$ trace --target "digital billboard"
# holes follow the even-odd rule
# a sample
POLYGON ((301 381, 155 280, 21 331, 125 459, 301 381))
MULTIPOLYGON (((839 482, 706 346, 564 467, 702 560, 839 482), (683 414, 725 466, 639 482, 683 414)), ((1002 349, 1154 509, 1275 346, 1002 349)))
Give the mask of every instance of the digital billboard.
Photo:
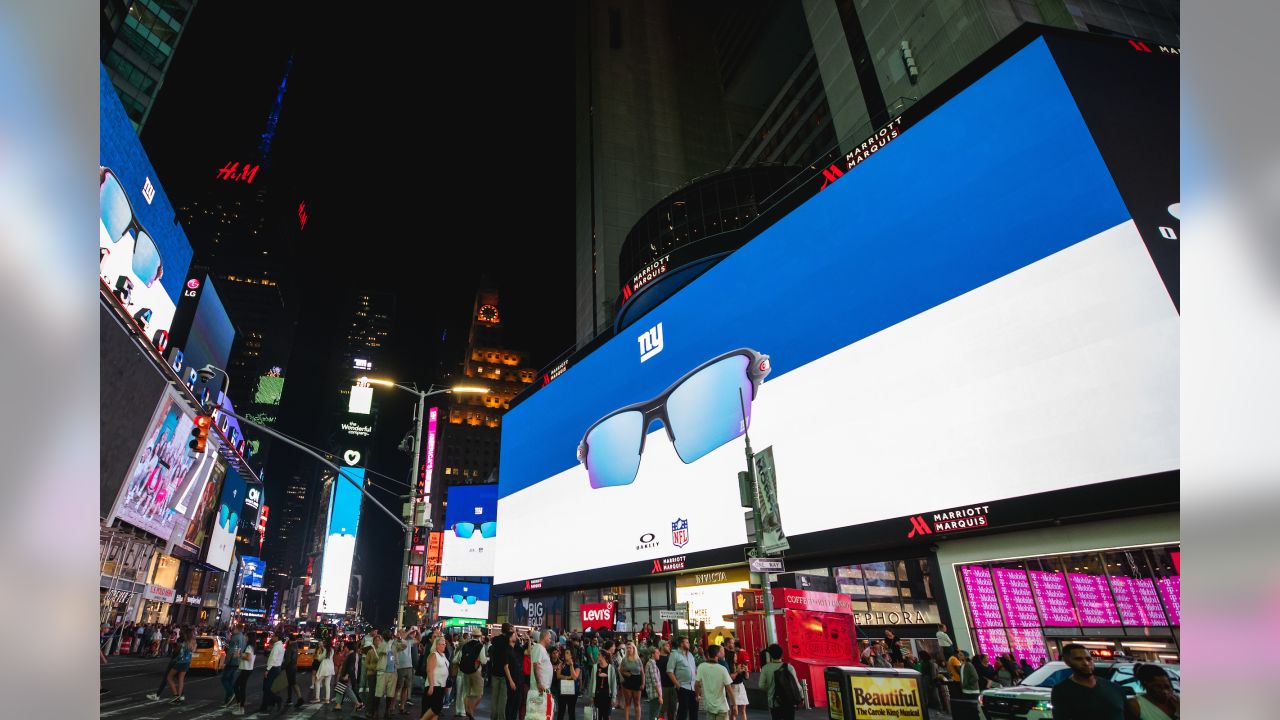
POLYGON ((240 558, 241 568, 241 583, 248 587, 261 587, 263 583, 263 579, 266 565, 264 560, 260 558, 252 556, 244 556, 240 558))
POLYGON ((773 448, 779 509, 792 544, 864 524, 923 512, 1170 472, 1179 469, 1179 314, 1166 284, 1043 38, 1035 40, 903 132, 900 137, 793 211, 506 413, 502 425, 495 584, 549 585, 612 566, 653 564, 653 573, 684 568, 687 554, 717 551, 727 556, 747 541, 736 474, 745 469, 742 435, 748 430, 754 449, 773 448), (532 507, 554 507, 561 517, 610 517, 610 529, 568 551, 532 507), (994 116, 1017 97, 1018 112, 994 116))
POLYGON ((160 182, 104 68, 100 69, 100 276, 153 343, 158 333, 163 333, 163 343, 167 345, 168 333, 193 253, 160 182))
MULTIPOLYGON (((179 506, 189 505, 186 515, 190 519, 185 529, 182 540, 194 552, 199 553, 200 549, 205 546, 210 534, 217 508, 216 501, 220 487, 227 472, 227 465, 217 457, 216 452, 209 452, 213 467, 208 479, 192 498, 196 499, 192 504, 180 499, 179 506)), ((216 443, 210 443, 210 450, 216 448, 216 443)))
POLYGON ((365 472, 363 468, 344 467, 340 476, 335 478, 330 498, 320 591, 319 613, 344 613, 347 608, 348 592, 363 495, 362 490, 365 472))
POLYGON ((450 577, 491 577, 494 570, 494 552, 497 540, 497 508, 498 488, 496 484, 482 485, 459 485, 448 488, 441 566, 441 574, 450 577))
POLYGON ((205 559, 206 563, 224 571, 229 569, 235 546, 236 536, 246 496, 246 483, 238 471, 232 470, 226 474, 215 517, 213 522, 212 531, 205 559))
POLYGON ((440 584, 439 610, 438 615, 444 618, 470 618, 483 620, 488 618, 489 595, 490 585, 484 584, 444 580, 440 584))
POLYGON ((180 518, 192 516, 204 492, 204 480, 209 477, 216 453, 210 451, 201 456, 195 455, 189 448, 194 417, 177 398, 175 390, 166 389, 162 396, 121 489, 113 515, 167 541, 171 538, 180 518))

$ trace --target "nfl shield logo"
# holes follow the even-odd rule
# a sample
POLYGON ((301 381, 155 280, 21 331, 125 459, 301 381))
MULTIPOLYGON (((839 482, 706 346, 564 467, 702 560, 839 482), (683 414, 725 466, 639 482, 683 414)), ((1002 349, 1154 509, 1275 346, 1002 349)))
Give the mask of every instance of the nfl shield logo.
POLYGON ((685 519, 678 519, 672 523, 672 542, 675 547, 683 547, 688 543, 689 539, 688 521, 685 519))

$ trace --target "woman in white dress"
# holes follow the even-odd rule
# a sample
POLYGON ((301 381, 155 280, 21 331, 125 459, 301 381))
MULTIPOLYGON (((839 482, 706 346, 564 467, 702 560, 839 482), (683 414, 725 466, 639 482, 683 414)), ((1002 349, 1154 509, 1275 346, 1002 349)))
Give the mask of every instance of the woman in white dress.
POLYGON ((318 663, 318 668, 314 674, 313 681, 313 688, 315 695, 313 702, 320 702, 321 688, 323 686, 323 704, 327 707, 331 701, 331 687, 332 679, 335 674, 335 669, 333 661, 332 641, 328 638, 319 643, 316 651, 314 660, 318 663))

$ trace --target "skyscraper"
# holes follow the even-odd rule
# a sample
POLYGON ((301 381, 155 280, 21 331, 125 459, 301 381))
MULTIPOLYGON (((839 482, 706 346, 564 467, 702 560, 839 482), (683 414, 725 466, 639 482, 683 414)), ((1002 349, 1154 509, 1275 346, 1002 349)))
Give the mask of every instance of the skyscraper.
POLYGON ((140 131, 145 124, 188 20, 198 0, 101 0, 100 57, 136 130, 140 131))
MULTIPOLYGON (((772 163, 808 169, 822 170, 832 158, 844 156, 1017 27, 1027 22, 1178 44, 1177 0, 1148 0, 1137 5, 1116 0, 1048 0, 1034 3, 975 0, 856 3, 851 0, 756 0, 690 3, 656 0, 606 3, 578 0, 575 80, 577 344, 580 349, 611 326, 626 281, 618 261, 626 238, 640 220, 677 191, 716 171, 772 163)), ((698 207, 725 207, 724 197, 709 202, 704 191, 698 207)))
POLYGON ((436 527, 442 526, 448 486, 495 482, 498 465, 502 415, 514 397, 532 385, 537 375, 537 369, 530 366, 529 353, 507 347, 502 332, 502 307, 498 290, 482 289, 476 294, 464 359, 461 365, 461 377, 452 378, 449 384, 462 384, 487 387, 489 392, 482 394, 450 394, 447 407, 442 408, 442 422, 438 423, 433 486, 444 501, 435 503, 433 521, 436 527))

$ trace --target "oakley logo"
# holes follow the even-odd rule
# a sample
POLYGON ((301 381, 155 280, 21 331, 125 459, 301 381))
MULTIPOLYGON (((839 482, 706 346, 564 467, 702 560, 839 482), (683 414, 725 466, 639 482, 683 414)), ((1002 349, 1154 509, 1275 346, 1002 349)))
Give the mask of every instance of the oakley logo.
POLYGON ((932 534, 932 531, 928 524, 923 517, 918 515, 910 518, 912 529, 907 536, 908 539, 915 537, 917 534, 922 535, 932 534))
POLYGON ((651 533, 646 533, 639 537, 639 542, 636 547, 636 550, 641 550, 650 549, 658 546, 659 544, 656 540, 656 534, 649 532, 651 533))
POLYGON ((641 334, 638 338, 640 353, 640 359, 643 363, 663 350, 663 332, 662 323, 659 323, 652 328, 641 334))

